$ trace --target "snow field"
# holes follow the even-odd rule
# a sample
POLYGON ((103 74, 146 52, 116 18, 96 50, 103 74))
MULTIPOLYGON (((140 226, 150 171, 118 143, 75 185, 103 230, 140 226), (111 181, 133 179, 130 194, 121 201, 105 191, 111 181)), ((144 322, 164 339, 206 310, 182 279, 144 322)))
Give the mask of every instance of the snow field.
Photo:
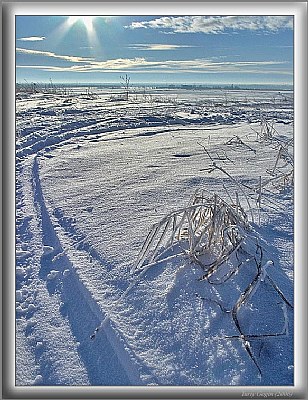
MULTIPOLYGON (((281 99, 271 103, 272 93, 257 92, 238 93, 227 99, 219 93, 196 98, 196 94, 172 94, 172 98, 157 98, 147 103, 133 99, 129 104, 110 102, 107 96, 98 94, 94 101, 78 96, 69 103, 56 96, 47 100, 41 95, 17 102, 17 181, 16 185, 17 239, 16 289, 18 338, 17 355, 22 361, 17 372, 17 384, 110 385, 291 385, 293 381, 293 323, 292 310, 288 308, 289 337, 256 340, 250 344, 258 358, 263 373, 260 379, 240 340, 224 338, 238 334, 229 314, 223 312, 215 301, 221 301, 229 310, 248 283, 253 270, 248 267, 224 287, 215 287, 204 281, 198 281, 203 271, 187 256, 181 255, 151 268, 139 278, 130 274, 149 229, 166 215, 188 204, 196 189, 204 189, 211 193, 217 193, 228 202, 236 202, 236 192, 248 216, 252 213, 255 219, 252 233, 260 236, 267 258, 274 261, 274 267, 266 270, 292 302, 293 250, 293 196, 287 183, 284 191, 277 187, 267 169, 284 174, 291 172, 290 164, 277 157, 280 144, 292 139, 292 104, 281 99), (261 114, 275 120, 276 136, 281 142, 259 138, 261 114), (221 170, 213 168, 213 162, 224 169, 243 187, 253 209, 249 211, 247 202, 237 185, 221 170), (107 315, 109 319, 93 340, 89 337, 107 315), (260 175, 263 183, 261 206, 256 203, 260 175), (127 294, 122 295, 135 278, 137 282, 127 294), (26 356, 29 360, 29 371, 24 371, 26 356)), ((262 281, 250 304, 244 306, 241 312, 247 334, 282 332, 284 321, 281 299, 268 283, 262 281)))

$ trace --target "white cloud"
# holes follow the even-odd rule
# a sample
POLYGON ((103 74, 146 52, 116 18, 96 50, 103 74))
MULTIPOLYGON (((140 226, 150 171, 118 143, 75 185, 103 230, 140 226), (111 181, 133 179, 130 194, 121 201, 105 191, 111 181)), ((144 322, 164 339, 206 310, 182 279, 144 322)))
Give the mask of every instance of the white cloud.
POLYGON ((128 48, 141 50, 148 51, 157 51, 172 50, 176 50, 182 48, 192 48, 197 46, 187 45, 182 45, 164 44, 135 44, 131 46, 128 48))
POLYGON ((293 29, 293 16, 189 16, 171 17, 167 17, 163 17, 148 21, 134 22, 127 28, 136 29, 144 28, 163 29, 179 33, 203 33, 207 34, 212 33, 223 33, 229 30, 234 32, 240 30, 261 31, 259 30, 275 32, 281 29, 293 29))
MULTIPOLYGON (((48 58, 64 60, 69 62, 73 65, 64 66, 54 65, 17 65, 18 68, 31 68, 57 72, 131 72, 148 73, 152 72, 167 73, 185 73, 189 72, 194 73, 258 73, 265 74, 272 73, 293 75, 292 64, 288 62, 271 60, 269 61, 234 61, 220 60, 216 57, 209 59, 175 60, 156 61, 148 60, 142 57, 109 59, 104 61, 98 61, 93 58, 76 56, 60 55, 53 52, 16 48, 17 53, 26 54, 30 56, 43 56, 48 58)), ((143 45, 139 44, 138 46, 153 46, 160 49, 163 45, 159 44, 149 45, 143 45)))
POLYGON ((63 72, 113 72, 120 71, 118 72, 161 73, 220 73, 257 73, 266 74, 271 73, 292 75, 292 68, 287 62, 267 61, 241 61, 237 62, 225 61, 216 62, 210 59, 178 60, 156 61, 149 61, 143 58, 124 59, 120 58, 103 61, 91 61, 84 65, 80 65, 80 62, 74 65, 68 66, 59 66, 17 65, 18 68, 30 68, 41 69, 46 71, 63 72))
POLYGON ((31 41, 29 42, 37 41, 41 41, 45 40, 46 37, 44 36, 39 36, 41 37, 35 36, 30 37, 19 38, 16 40, 23 41, 31 41))
MULTIPOLYGON (((152 74, 156 73, 158 74, 162 73, 169 74, 185 73, 192 74, 222 74, 227 73, 242 74, 246 73, 251 74, 258 74, 265 75, 269 74, 282 75, 286 75, 291 76, 293 75, 291 71, 285 70, 272 69, 268 70, 256 69, 244 69, 223 70, 219 69, 215 70, 194 69, 188 67, 180 70, 171 68, 167 69, 156 68, 144 69, 137 70, 133 68, 129 69, 125 69, 125 73, 133 73, 152 74)), ((27 65, 17 65, 17 68, 28 69, 39 69, 43 71, 51 72, 88 73, 113 73, 117 71, 113 69, 109 69, 103 70, 98 68, 77 66, 71 67, 67 67, 27 65)), ((118 70, 120 72, 122 70, 118 70)))
POLYGON ((26 49, 22 48, 16 48, 16 52, 19 53, 32 55, 43 56, 60 59, 72 62, 81 63, 88 62, 92 60, 93 60, 93 58, 89 58, 76 56, 58 55, 52 52, 43 51, 26 49))

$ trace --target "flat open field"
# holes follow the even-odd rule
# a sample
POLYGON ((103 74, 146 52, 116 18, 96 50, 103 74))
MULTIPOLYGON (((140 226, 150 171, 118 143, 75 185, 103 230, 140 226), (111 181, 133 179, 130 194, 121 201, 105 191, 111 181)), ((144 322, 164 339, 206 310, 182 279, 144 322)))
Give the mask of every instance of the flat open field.
POLYGON ((125 102, 116 90, 72 88, 67 93, 17 93, 16 105, 16 385, 190 385, 293 385, 293 92, 288 91, 136 89, 125 102))

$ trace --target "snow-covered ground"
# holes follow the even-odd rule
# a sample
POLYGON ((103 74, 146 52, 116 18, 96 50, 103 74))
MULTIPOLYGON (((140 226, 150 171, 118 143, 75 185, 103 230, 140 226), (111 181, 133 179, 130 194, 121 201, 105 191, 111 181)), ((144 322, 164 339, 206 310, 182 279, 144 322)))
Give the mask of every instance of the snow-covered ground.
MULTIPOLYGON (((121 100, 117 91, 74 89, 70 94, 52 93, 17 94, 16 106, 16 385, 185 385, 189 386, 216 385, 293 385, 293 92, 233 90, 137 90, 131 94, 128 102, 121 100), (185 231, 156 263, 146 269, 146 259, 134 273, 139 253, 153 225, 163 227, 164 218, 178 210, 187 208, 197 190, 206 192, 209 198, 216 195, 238 211, 242 206, 248 219, 242 244, 213 276, 213 281, 198 279, 205 275, 204 262, 213 261, 214 254, 207 254, 203 260, 187 250, 185 231), (262 273, 255 281, 257 290, 243 301, 237 314, 241 332, 236 325, 232 310, 260 269, 262 273)), ((163 240, 154 252, 159 256, 163 249, 163 240)))

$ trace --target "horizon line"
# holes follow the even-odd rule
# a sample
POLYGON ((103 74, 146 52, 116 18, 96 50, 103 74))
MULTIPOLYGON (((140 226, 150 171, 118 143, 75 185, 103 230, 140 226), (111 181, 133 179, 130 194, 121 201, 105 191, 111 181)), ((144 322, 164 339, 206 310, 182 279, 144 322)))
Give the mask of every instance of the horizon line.
MULTIPOLYGON (((252 85, 261 86, 294 86, 293 83, 265 82, 240 82, 242 83, 234 82, 183 82, 185 81, 177 82, 158 82, 142 81, 129 83, 131 87, 138 85, 146 84, 153 86, 163 86, 161 85, 170 86, 178 85, 193 86, 248 86, 252 85)), ((23 84, 30 85, 36 84, 43 85, 58 84, 59 85, 63 84, 76 85, 76 86, 83 85, 116 85, 121 87, 124 85, 120 82, 114 81, 104 81, 106 82, 98 81, 83 81, 79 82, 65 81, 54 81, 50 80, 46 81, 27 81, 23 80, 14 82, 19 85, 23 84)))

